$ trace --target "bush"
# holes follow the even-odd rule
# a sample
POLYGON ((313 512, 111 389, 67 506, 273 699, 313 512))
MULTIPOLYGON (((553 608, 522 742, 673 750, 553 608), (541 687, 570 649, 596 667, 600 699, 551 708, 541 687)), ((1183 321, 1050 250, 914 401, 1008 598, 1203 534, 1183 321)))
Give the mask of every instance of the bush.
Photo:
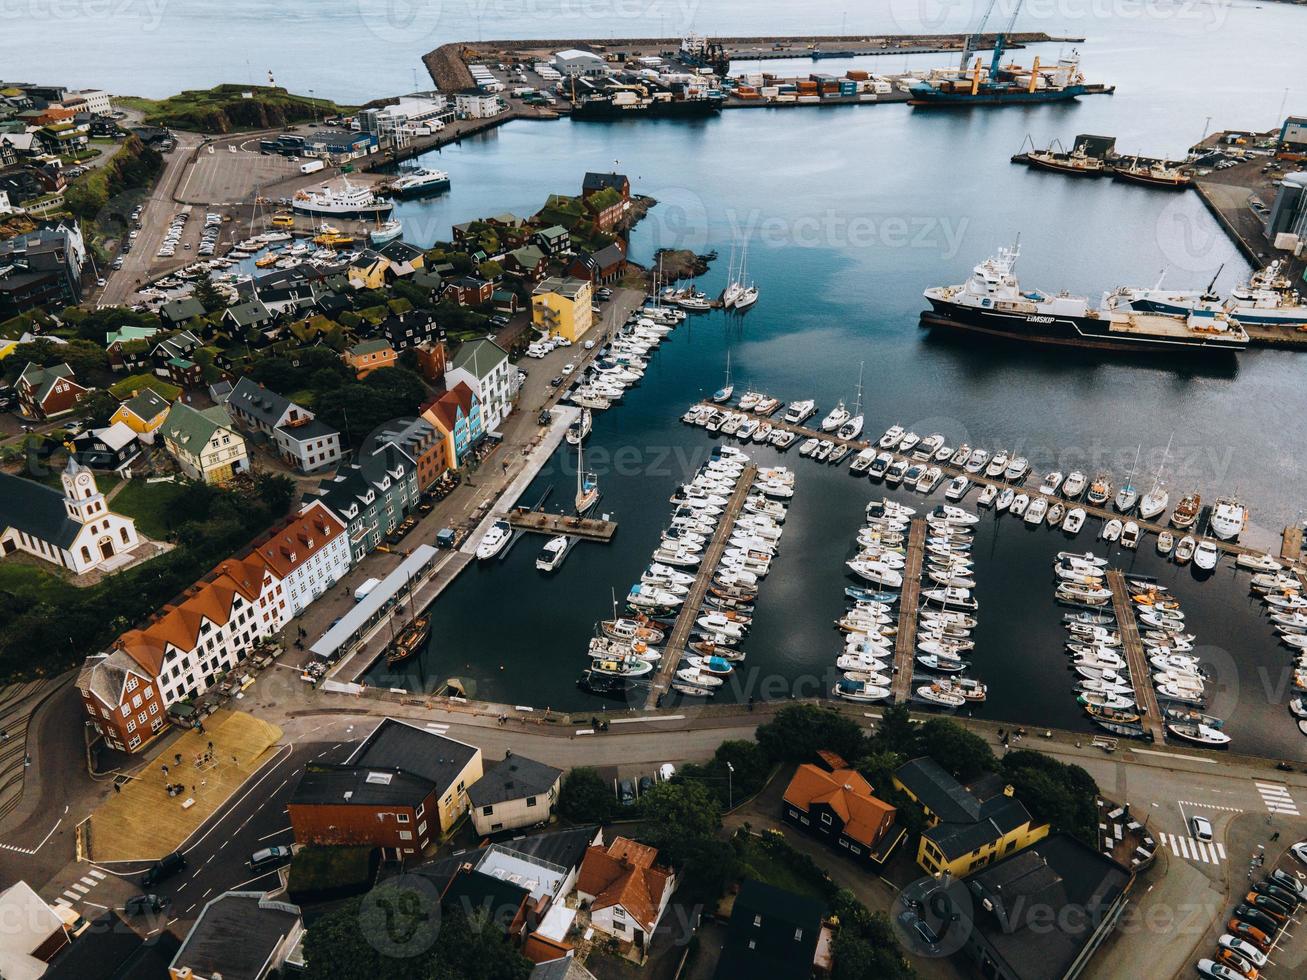
POLYGON ((367 892, 375 878, 380 860, 379 850, 369 846, 312 846, 303 847, 295 854, 291 862, 288 889, 289 896, 293 902, 318 902, 336 900, 367 892))
POLYGON ((866 739, 859 725, 851 719, 831 709, 809 704, 786 706, 769 722, 758 727, 756 734, 758 744, 768 759, 772 761, 804 762, 812 759, 819 750, 826 749, 836 752, 848 760, 855 760, 864 754, 866 739))
POLYGON ((561 785, 558 806, 560 816, 577 823, 607 823, 611 818, 615 804, 613 789, 598 775, 596 769, 585 767, 577 767, 568 772, 561 785))

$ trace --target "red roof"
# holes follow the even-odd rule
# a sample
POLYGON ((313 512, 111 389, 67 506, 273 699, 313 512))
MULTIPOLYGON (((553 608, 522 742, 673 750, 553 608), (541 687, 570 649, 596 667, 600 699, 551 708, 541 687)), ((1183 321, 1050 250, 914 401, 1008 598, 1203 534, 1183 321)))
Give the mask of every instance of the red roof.
POLYGON ((577 885, 579 892, 595 896, 591 904, 591 911, 620 905, 648 932, 654 930, 662 903, 662 897, 672 877, 670 870, 653 866, 658 850, 618 836, 607 848, 597 844, 588 849, 581 865, 577 885))
POLYGON ((849 769, 838 769, 828 773, 813 764, 804 764, 799 766, 784 794, 784 801, 806 812, 815 804, 825 804, 839 815, 844 825, 843 834, 872 848, 892 822, 896 808, 874 797, 869 783, 856 771, 849 769))

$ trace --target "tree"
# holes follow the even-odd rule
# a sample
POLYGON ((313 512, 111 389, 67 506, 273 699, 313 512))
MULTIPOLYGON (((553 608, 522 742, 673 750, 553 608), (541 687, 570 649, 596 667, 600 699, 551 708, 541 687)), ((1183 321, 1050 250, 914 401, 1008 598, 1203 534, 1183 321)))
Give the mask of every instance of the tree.
POLYGON ((470 918, 454 908, 438 915, 436 891, 387 882, 362 898, 354 899, 319 918, 304 937, 308 980, 526 980, 532 970, 532 963, 520 955, 506 939, 500 928, 478 915, 470 918))
POLYGON ((909 709, 906 703, 897 703, 885 709, 872 739, 877 750, 894 753, 906 759, 914 758, 920 754, 920 742, 917 725, 912 722, 909 709))
POLYGON ((568 772, 561 785, 558 805, 559 813, 568 820, 579 823, 604 823, 610 820, 614 805, 613 789, 600 777, 595 769, 586 767, 577 767, 568 772))
POLYGON ((920 733, 923 751, 961 781, 966 782, 985 772, 997 770, 997 761, 985 740, 946 718, 934 718, 921 726, 920 733))
POLYGON ((206 276, 202 276, 195 284, 193 296, 204 307, 205 311, 211 313, 226 308, 228 304, 223 293, 219 290, 214 282, 206 276))
POLYGON ((862 754, 865 740, 862 730, 856 722, 829 708, 806 704, 787 706, 777 713, 773 720, 759 727, 756 734, 757 742, 769 759, 776 761, 804 762, 813 758, 818 750, 827 749, 836 752, 848 760, 855 760, 862 754))
POLYGON ((1013 787, 1017 797, 1028 807, 1034 817, 1091 844, 1096 840, 1096 803, 1098 788, 1092 777, 1080 766, 1069 764, 1032 750, 1015 750, 1005 755, 1000 767, 1001 773, 1013 787))
POLYGON ((643 795, 641 803, 642 815, 648 828, 643 835, 663 852, 664 859, 679 866, 688 856, 693 842, 714 838, 721 826, 721 808, 715 796, 703 784, 685 781, 661 782, 643 795))
POLYGON ((110 418, 117 409, 120 404, 116 398, 107 391, 102 389, 96 389, 85 396, 78 402, 78 409, 84 418, 88 419, 91 427, 96 428, 107 426, 110 418))

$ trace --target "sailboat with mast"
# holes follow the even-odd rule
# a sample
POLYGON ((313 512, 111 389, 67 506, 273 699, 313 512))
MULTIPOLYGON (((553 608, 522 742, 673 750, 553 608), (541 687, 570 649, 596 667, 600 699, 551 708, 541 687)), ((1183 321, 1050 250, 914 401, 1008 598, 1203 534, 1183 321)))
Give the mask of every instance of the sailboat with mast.
POLYGON ((1162 479, 1162 475, 1172 443, 1174 434, 1172 433, 1160 465, 1151 488, 1147 494, 1140 500, 1139 507, 1140 516, 1147 520, 1158 516, 1166 510, 1169 500, 1169 494, 1162 479))
POLYGON ((577 487, 575 499, 575 512, 578 517, 584 516, 597 502, 600 494, 596 474, 585 471, 583 455, 583 439, 577 443, 578 452, 577 473, 577 487))
POLYGON ((408 596, 408 607, 411 617, 409 621, 397 634, 393 634, 393 618, 392 622, 392 641, 386 651, 386 661, 388 666, 406 661, 425 648, 431 631, 431 619, 429 614, 416 615, 414 605, 414 590, 410 577, 406 581, 408 596))
POLYGON ((733 395, 734 391, 734 386, 731 381, 731 355, 728 349, 726 364, 726 376, 724 386, 713 394, 711 401, 718 404, 723 404, 729 401, 733 395))
POLYGON ((728 266, 727 284, 721 295, 721 304, 723 308, 728 310, 734 308, 743 291, 743 286, 736 273, 735 263, 736 253, 736 245, 732 243, 731 255, 728 266))
POLYGON ((860 363, 859 379, 857 389, 857 396, 855 404, 854 414, 838 428, 837 437, 844 440, 854 440, 861 434, 864 424, 864 417, 861 404, 863 393, 863 372, 865 365, 865 361, 860 363))
POLYGON ((1138 491, 1133 482, 1137 467, 1142 445, 1137 447, 1136 456, 1126 479, 1122 484, 1115 498, 1115 507, 1121 514, 1129 513, 1134 507, 1138 499, 1138 491))
POLYGON ((746 280, 748 244, 745 242, 742 253, 739 278, 741 285, 747 281, 748 285, 743 285, 739 294, 734 303, 734 309, 741 311, 746 310, 757 302, 759 295, 759 290, 752 280, 746 280))

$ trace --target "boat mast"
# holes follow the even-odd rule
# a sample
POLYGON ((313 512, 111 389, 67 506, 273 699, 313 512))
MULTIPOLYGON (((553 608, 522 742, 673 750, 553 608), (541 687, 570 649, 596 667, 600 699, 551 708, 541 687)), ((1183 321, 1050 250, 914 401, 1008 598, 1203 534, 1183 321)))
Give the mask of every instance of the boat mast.
POLYGON ((1174 432, 1172 432, 1167 445, 1162 462, 1158 468, 1150 494, 1156 494, 1161 485, 1161 477, 1173 440, 1174 432))
POLYGON ((865 367, 865 361, 860 362, 860 367, 854 416, 862 415, 861 401, 863 393, 863 371, 865 367))

